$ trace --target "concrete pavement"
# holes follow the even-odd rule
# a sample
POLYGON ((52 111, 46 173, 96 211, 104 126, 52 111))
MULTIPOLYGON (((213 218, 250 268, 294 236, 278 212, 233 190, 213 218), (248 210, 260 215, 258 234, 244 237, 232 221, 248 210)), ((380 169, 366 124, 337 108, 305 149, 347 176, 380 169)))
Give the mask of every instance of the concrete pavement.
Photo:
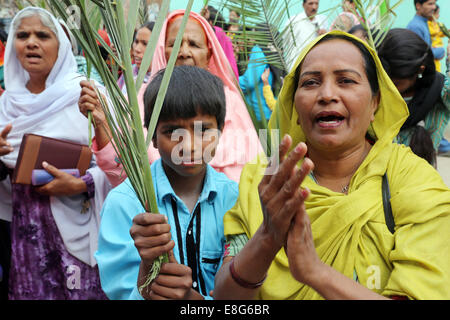
MULTIPOLYGON (((437 169, 443 178, 444 181, 450 189, 450 157, 446 157, 438 156, 437 159, 437 169)), ((450 125, 448 125, 446 129, 446 131, 444 135, 446 139, 450 141, 450 125)))

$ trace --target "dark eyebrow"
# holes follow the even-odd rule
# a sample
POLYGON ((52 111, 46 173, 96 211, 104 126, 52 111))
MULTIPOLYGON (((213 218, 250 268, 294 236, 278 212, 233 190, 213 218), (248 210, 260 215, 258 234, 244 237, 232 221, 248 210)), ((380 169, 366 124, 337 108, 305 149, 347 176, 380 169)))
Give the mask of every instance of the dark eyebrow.
POLYGON ((214 122, 212 122, 202 121, 202 126, 205 127, 214 125, 214 122))
POLYGON ((161 130, 168 130, 168 129, 172 130, 177 129, 182 127, 180 125, 172 124, 164 124, 162 125, 161 126, 161 130))
POLYGON ((355 74, 361 78, 362 78, 361 74, 355 70, 351 69, 343 69, 339 70, 335 70, 333 73, 337 74, 342 73, 351 73, 355 74))
MULTIPOLYGON (((360 77, 362 77, 360 73, 352 69, 341 69, 333 71, 334 74, 349 73, 353 73, 360 77)), ((321 74, 321 72, 319 71, 307 71, 303 73, 302 73, 299 78, 301 78, 308 75, 316 75, 316 76, 321 74)))
POLYGON ((303 73, 302 73, 299 78, 301 78, 308 75, 319 75, 322 73, 318 71, 308 71, 303 73))

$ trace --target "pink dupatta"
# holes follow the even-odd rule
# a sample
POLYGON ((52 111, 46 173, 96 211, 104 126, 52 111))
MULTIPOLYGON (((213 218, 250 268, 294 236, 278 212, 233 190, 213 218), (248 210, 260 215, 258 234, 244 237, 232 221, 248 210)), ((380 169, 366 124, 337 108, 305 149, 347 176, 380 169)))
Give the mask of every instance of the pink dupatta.
MULTIPOLYGON (((218 172, 222 172, 234 181, 239 182, 241 172, 243 167, 246 163, 255 159, 257 155, 263 151, 262 147, 250 116, 236 84, 236 78, 228 60, 212 28, 204 18, 195 12, 190 12, 190 18, 195 19, 203 28, 207 37, 212 54, 210 59, 208 68, 211 73, 219 77, 223 81, 226 99, 226 115, 224 128, 214 157, 209 164, 218 172)), ((99 166, 105 171, 113 185, 117 185, 125 179, 124 173, 121 174, 122 167, 115 161, 115 153, 111 143, 100 150, 96 150, 95 142, 93 148, 99 166)), ((175 15, 184 14, 184 10, 174 10, 167 17, 161 31, 152 61, 151 75, 166 67, 167 63, 165 55, 165 42, 168 23, 175 15)), ((158 150, 151 144, 148 150, 149 159, 151 163, 160 157, 158 150)), ((143 96, 148 83, 143 85, 138 93, 138 98, 141 114, 143 114, 143 96)))

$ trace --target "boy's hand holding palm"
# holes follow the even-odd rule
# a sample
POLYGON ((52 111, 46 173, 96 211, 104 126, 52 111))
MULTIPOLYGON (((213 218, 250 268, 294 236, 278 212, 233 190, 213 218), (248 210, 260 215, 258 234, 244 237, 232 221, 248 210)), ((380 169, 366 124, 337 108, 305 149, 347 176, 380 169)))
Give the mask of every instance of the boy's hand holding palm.
POLYGON ((146 278, 154 260, 164 253, 169 253, 169 262, 162 265, 160 272, 157 278, 152 282, 148 288, 143 290, 142 294, 145 299, 155 300, 160 299, 204 299, 199 293, 192 289, 192 282, 191 269, 187 266, 178 263, 175 258, 172 250, 175 244, 171 239, 170 226, 167 222, 167 217, 161 214, 156 214, 142 213, 134 217, 130 233, 141 258, 141 261, 137 284, 138 288, 145 283, 146 278))

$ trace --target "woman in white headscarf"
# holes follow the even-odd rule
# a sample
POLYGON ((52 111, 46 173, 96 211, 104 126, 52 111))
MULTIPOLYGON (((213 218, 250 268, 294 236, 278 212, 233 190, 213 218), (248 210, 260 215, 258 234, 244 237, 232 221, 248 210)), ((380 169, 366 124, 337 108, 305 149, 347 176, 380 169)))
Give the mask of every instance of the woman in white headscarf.
POLYGON ((43 9, 28 7, 19 12, 12 21, 5 53, 5 78, 6 90, 0 99, 0 128, 3 132, 0 138, 0 157, 4 180, 0 183, 0 220, 10 221, 11 241, 11 262, 9 278, 9 299, 102 299, 106 297, 101 289, 96 262, 93 255, 96 250, 100 208, 110 187, 104 174, 93 161, 85 176, 76 178, 57 169, 50 164, 43 163, 44 168, 55 177, 51 182, 39 187, 11 183, 5 173, 11 174, 14 170, 22 138, 26 132, 84 144, 88 144, 88 121, 79 113, 77 103, 80 93, 79 82, 83 79, 77 72, 77 66, 70 43, 59 23, 53 16, 43 9))

